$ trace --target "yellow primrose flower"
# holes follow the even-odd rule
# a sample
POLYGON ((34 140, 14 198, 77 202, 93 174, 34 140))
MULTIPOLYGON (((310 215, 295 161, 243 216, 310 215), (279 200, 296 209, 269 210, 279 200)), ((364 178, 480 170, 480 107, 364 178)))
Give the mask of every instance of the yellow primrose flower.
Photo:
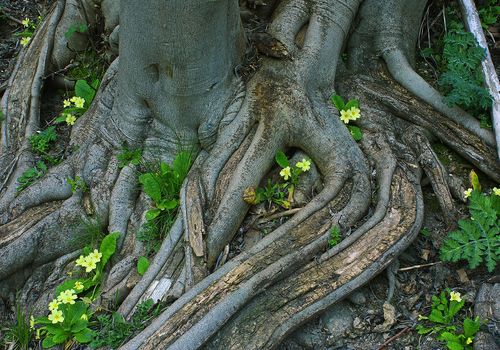
POLYGON ((77 297, 75 294, 75 291, 72 289, 68 290, 67 290, 60 293, 57 299, 59 301, 64 304, 68 304, 72 305, 76 303, 75 302, 74 300, 78 298, 77 297))
POLYGON ((81 319, 86 320, 88 320, 88 316, 85 314, 84 313, 81 317, 81 319))
POLYGON ((30 37, 22 37, 20 41, 20 44, 24 47, 28 45, 30 41, 30 37))
POLYGON ((279 174, 285 179, 283 180, 288 180, 291 175, 291 170, 289 166, 287 166, 281 170, 279 174))
POLYGON ((96 269, 96 262, 92 260, 87 259, 86 264, 86 270, 84 271, 89 272, 90 272, 95 269, 96 269))
POLYGON ((360 118, 360 109, 356 107, 352 107, 349 109, 350 113, 350 120, 355 120, 360 118))
POLYGON ((29 28, 30 23, 30 19, 28 18, 24 18, 26 19, 22 20, 22 22, 21 22, 23 26, 27 28, 28 26, 29 28))
POLYGON ((85 103, 85 99, 80 97, 75 96, 73 97, 72 97, 70 101, 74 103, 77 108, 83 108, 85 103))
POLYGON ((58 299, 53 299, 55 300, 51 300, 53 301, 49 303, 49 310, 52 311, 57 310, 59 305, 58 301, 56 300, 58 299))
POLYGON ((85 267, 86 265, 86 259, 83 255, 79 255, 81 256, 76 260, 76 266, 80 266, 85 267))
POLYGON ((468 337, 466 341, 466 343, 467 345, 472 343, 473 341, 471 337, 468 337))
POLYGON ((81 290, 85 287, 84 286, 80 281, 76 281, 74 287, 77 290, 81 290))
POLYGON ((52 321, 53 324, 59 323, 64 321, 64 317, 62 315, 62 311, 58 310, 54 310, 48 317, 49 320, 52 321))
POLYGON ((67 99, 66 98, 63 102, 64 109, 65 108, 70 107, 71 105, 71 101, 67 99))
POLYGON ((461 296, 459 292, 452 292, 454 291, 450 292, 450 301, 462 302, 460 301, 462 301, 461 296))
POLYGON ((500 196, 500 189, 496 187, 495 186, 492 190, 494 195, 499 196, 500 196))
POLYGON ((466 199, 470 197, 472 193, 473 189, 472 188, 468 188, 465 192, 464 190, 464 199, 466 199))
POLYGON ((35 320, 32 314, 30 317, 30 329, 33 330, 34 330, 35 320))
POLYGON ((71 114, 67 114, 66 118, 65 120, 67 124, 72 126, 73 125, 74 125, 76 121, 76 117, 75 116, 71 114))
POLYGON ((418 317, 418 321, 425 320, 426 320, 429 318, 425 316, 419 314, 418 317))
POLYGON ((95 262, 95 263, 100 262, 102 255, 97 249, 94 249, 94 251, 88 255, 88 259, 89 259, 95 262))
POLYGON ((341 121, 342 121, 346 124, 348 124, 351 119, 351 111, 350 109, 348 110, 341 110, 340 113, 341 114, 340 117, 341 121))
POLYGON ((297 163, 296 165, 297 167, 298 168, 305 172, 309 170, 310 170, 311 161, 304 159, 302 159, 302 161, 297 163))

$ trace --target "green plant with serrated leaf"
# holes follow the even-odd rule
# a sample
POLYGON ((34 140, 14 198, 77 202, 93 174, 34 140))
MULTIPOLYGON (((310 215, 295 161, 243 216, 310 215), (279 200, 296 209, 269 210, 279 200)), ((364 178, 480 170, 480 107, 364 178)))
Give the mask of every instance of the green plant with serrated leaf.
POLYGON ((418 320, 419 322, 416 329, 419 334, 431 334, 436 336, 436 339, 445 343, 448 349, 453 350, 472 350, 472 346, 474 338, 480 327, 481 323, 478 317, 474 319, 460 317, 459 312, 463 309, 465 302, 461 297, 460 293, 452 291, 448 288, 437 295, 432 297, 432 304, 430 313, 427 316, 419 315, 418 320))
POLYGON ((18 185, 16 189, 18 193, 31 185, 37 180, 41 178, 46 174, 48 169, 46 164, 42 161, 38 161, 35 166, 24 171, 22 175, 17 179, 18 185))
POLYGON ((137 165, 136 166, 140 164, 142 160, 142 150, 140 149, 132 149, 127 146, 124 146, 121 151, 117 156, 117 158, 119 162, 118 167, 122 168, 130 164, 135 165, 137 165))
POLYGON ((115 232, 105 236, 98 248, 85 247, 75 263, 75 270, 70 273, 74 278, 67 280, 56 288, 56 297, 49 303, 48 308, 50 312, 48 316, 37 317, 33 322, 33 326, 36 330, 37 335, 43 339, 42 345, 45 349, 60 344, 75 342, 82 344, 90 343, 95 336, 94 331, 90 329, 90 320, 93 312, 90 304, 98 297, 104 268, 116 250, 119 233, 115 232))
POLYGON ((135 333, 144 329, 149 322, 160 314, 162 309, 160 304, 154 304, 153 300, 149 299, 139 303, 136 310, 128 322, 124 317, 117 312, 101 314, 96 316, 96 321, 93 327, 95 334, 95 336, 89 345, 92 348, 110 347, 116 349, 121 345, 135 333))
POLYGON ((346 104, 340 95, 333 94, 331 98, 332 104, 339 110, 340 114, 340 118, 346 125, 351 135, 355 141, 360 141, 362 138, 362 133, 361 129, 357 126, 353 125, 349 125, 350 121, 354 121, 360 118, 360 108, 358 99, 351 99, 346 104))
POLYGON ((168 232, 174 221, 179 203, 179 193, 183 182, 189 171, 192 161, 192 152, 186 151, 181 151, 175 157, 171 165, 164 162, 149 165, 149 169, 144 173, 139 176, 139 182, 142 186, 145 193, 150 197, 153 202, 153 208, 149 209, 145 214, 147 222, 141 229, 138 234, 137 238, 141 241, 145 242, 149 252, 153 252, 157 250, 161 241, 168 232))
POLYGON ((310 160, 305 158, 293 165, 291 165, 289 160, 285 153, 281 151, 278 151, 275 156, 275 162, 281 167, 280 176, 285 182, 281 182, 275 183, 270 179, 267 180, 267 184, 263 187, 259 187, 256 189, 252 187, 245 189, 243 196, 243 200, 248 203, 254 205, 258 204, 262 202, 266 202, 270 205, 273 203, 286 209, 290 209, 292 205, 293 201, 294 190, 298 183, 301 174, 310 170, 311 162, 310 160))
POLYGON ((328 242, 329 247, 331 248, 337 245, 341 241, 341 237, 340 230, 338 226, 333 226, 330 230, 330 236, 328 242))
POLYGON ((55 130, 55 126, 51 126, 43 130, 38 132, 30 137, 29 138, 29 142, 31 146, 32 151, 40 155, 46 155, 52 143, 57 141, 58 136, 55 130))
POLYGON ((77 175, 74 179, 70 177, 67 178, 67 183, 70 184, 72 193, 74 193, 79 190, 82 192, 84 192, 88 191, 88 188, 85 182, 78 176, 77 175))
POLYGON ((467 260, 470 268, 475 268, 484 263, 489 271, 493 272, 496 266, 500 250, 500 196, 494 194, 488 195, 482 193, 478 190, 466 191, 466 193, 470 193, 469 200, 469 208, 470 218, 458 221, 459 229, 448 234, 441 247, 440 252, 441 260, 446 261, 455 262, 461 260, 467 260))
POLYGON ((483 4, 478 7, 478 11, 482 27, 485 31, 490 27, 495 25, 498 21, 500 14, 500 8, 498 0, 488 0, 483 2, 483 4))

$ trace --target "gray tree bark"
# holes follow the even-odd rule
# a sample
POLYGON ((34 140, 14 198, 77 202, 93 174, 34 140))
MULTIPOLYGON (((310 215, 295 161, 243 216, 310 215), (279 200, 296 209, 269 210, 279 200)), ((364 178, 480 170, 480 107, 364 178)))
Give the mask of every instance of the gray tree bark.
POLYGON ((1 105, 7 118, 2 125, 0 216, 0 297, 12 301, 15 290, 21 290, 21 300, 41 311, 53 296, 53 289, 84 244, 75 238, 81 230, 79 223, 92 217, 110 232, 121 231, 120 250, 103 286, 100 302, 120 301, 119 312, 129 318, 140 301, 152 297, 172 303, 145 330, 123 345, 121 349, 226 349, 273 349, 294 329, 314 317, 383 270, 414 238, 422 224, 423 208, 420 180, 424 173, 429 178, 449 223, 456 217, 453 196, 461 198, 463 189, 447 172, 430 147, 429 134, 442 141, 495 180, 500 181, 500 167, 494 151, 492 133, 479 128, 476 120, 462 111, 445 106, 437 92, 414 71, 415 42, 426 1, 328 0, 280 0, 266 31, 280 51, 280 56, 262 58, 258 71, 244 84, 234 71, 243 61, 246 43, 237 0, 152 0, 148 2, 121 0, 119 16, 107 0, 101 3, 109 38, 119 37, 119 57, 107 71, 94 104, 72 130, 71 143, 80 148, 40 180, 16 196, 16 179, 33 161, 26 139, 41 126, 35 105, 42 90, 41 77, 56 62, 63 64, 69 54, 53 36, 84 10, 85 6, 70 6, 71 1, 59 1, 27 50, 21 56, 1 105), (313 160, 322 180, 322 190, 287 221, 250 248, 224 263, 223 253, 247 215, 249 206, 243 199, 244 189, 257 186, 272 169, 276 151, 300 149, 313 160), (145 160, 171 160, 179 147, 192 146, 198 156, 181 191, 181 211, 144 277, 138 278, 133 260, 145 252, 135 238, 150 203, 139 190, 135 166, 118 167, 116 156, 123 144, 143 148, 145 160), (334 91, 344 97, 360 99, 362 117, 357 123, 363 130, 363 140, 356 144, 328 100, 334 91), (338 245, 328 249, 329 230, 333 225, 350 234, 338 245), (72 192, 65 179, 79 175, 87 184, 90 192, 72 192), (26 92, 25 81, 31 81, 32 93, 26 92), (34 69, 30 63, 40 56, 34 69), (340 60, 344 51, 347 61, 340 60))

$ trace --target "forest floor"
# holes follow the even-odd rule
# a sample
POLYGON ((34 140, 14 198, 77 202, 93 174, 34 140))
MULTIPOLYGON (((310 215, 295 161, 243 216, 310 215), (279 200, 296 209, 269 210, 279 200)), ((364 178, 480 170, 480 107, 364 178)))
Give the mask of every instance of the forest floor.
MULTIPOLYGON (((468 316, 472 318, 477 295, 486 284, 499 286, 500 278, 499 273, 488 273, 485 268, 468 269, 466 263, 449 264, 440 262, 437 242, 452 228, 445 226, 437 199, 429 184, 424 189, 424 194, 426 214, 423 229, 415 241, 399 259, 399 266, 394 265, 391 269, 395 272, 393 297, 388 300, 389 288, 388 274, 383 273, 345 300, 335 305, 321 317, 308 323, 289 336, 281 346, 281 349, 336 349, 340 350, 357 349, 369 350, 376 349, 402 349, 406 350, 419 349, 426 350, 447 348, 443 344, 435 340, 433 336, 420 336, 415 330, 419 315, 429 315, 432 297, 447 288, 459 292, 466 303, 464 308, 468 316)), ((0 0, 0 93, 1 98, 14 65, 20 48, 19 38, 15 34, 22 31, 21 21, 25 18, 35 19, 44 14, 52 0, 0 0)), ((469 183, 468 176, 472 166, 441 144, 434 144, 435 148, 448 172, 461 178, 465 184, 469 183)), ((499 347, 500 337, 499 308, 497 299, 496 314, 491 318, 485 319, 481 330, 495 337, 499 347)), ((230 257, 257 237, 240 233, 234 240, 230 257)), ((500 68, 500 43, 496 47, 492 46, 491 51, 497 67, 500 68)), ((478 174, 484 187, 491 187, 485 175, 478 174)), ((465 217, 467 213, 466 204, 459 203, 460 212, 465 217)), ((494 349, 495 345, 490 343, 491 347, 482 349, 494 349)))

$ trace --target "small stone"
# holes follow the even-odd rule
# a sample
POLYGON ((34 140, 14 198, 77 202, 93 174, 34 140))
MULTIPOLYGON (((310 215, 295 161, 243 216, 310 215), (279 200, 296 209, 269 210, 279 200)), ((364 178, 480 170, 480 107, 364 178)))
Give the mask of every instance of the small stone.
POLYGON ((332 337, 342 337, 351 327, 353 320, 353 313, 346 302, 342 302, 335 304, 326 311, 320 318, 323 329, 327 331, 332 337))
POLYGON ((353 321, 353 327, 356 329, 362 329, 363 327, 362 320, 358 317, 356 317, 353 321))
POLYGON ((363 292, 359 290, 358 290, 356 291, 355 291, 348 297, 349 301, 353 303, 355 305, 359 305, 357 306, 364 305, 366 302, 366 298, 363 292))

